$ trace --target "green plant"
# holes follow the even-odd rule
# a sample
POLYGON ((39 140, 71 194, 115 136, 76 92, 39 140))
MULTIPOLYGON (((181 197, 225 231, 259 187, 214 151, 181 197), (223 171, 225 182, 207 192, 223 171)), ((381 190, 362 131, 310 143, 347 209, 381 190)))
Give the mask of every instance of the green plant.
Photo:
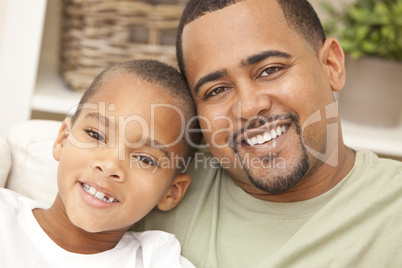
POLYGON ((381 1, 375 0, 358 0, 353 4, 346 7, 342 10, 337 10, 332 6, 326 3, 322 3, 323 8, 330 14, 330 20, 324 23, 324 28, 327 34, 339 38, 341 44, 345 52, 355 58, 361 57, 365 55, 374 56, 397 61, 402 61, 402 0, 385 0, 381 1))

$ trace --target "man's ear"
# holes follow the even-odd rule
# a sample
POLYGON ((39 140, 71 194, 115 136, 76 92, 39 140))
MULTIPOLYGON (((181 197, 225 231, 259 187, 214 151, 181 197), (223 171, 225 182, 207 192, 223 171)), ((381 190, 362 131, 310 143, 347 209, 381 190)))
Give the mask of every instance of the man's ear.
POLYGON ((63 148, 71 131, 71 129, 72 123, 71 118, 66 118, 63 122, 59 130, 59 132, 57 137, 53 146, 53 156, 56 161, 59 161, 63 148))
POLYGON ((345 58, 343 50, 338 40, 334 38, 327 38, 319 52, 319 57, 324 68, 328 75, 330 84, 333 91, 340 91, 344 86, 346 78, 345 65, 345 58))
POLYGON ((158 208, 163 211, 167 211, 173 209, 182 199, 189 186, 191 181, 191 177, 189 175, 185 174, 180 174, 175 178, 170 187, 165 195, 157 205, 158 208))

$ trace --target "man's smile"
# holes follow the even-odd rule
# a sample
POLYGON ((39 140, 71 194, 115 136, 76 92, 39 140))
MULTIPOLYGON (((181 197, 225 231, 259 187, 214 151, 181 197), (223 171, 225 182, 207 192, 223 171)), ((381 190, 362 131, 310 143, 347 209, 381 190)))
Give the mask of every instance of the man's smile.
POLYGON ((272 140, 280 136, 287 131, 288 125, 279 125, 271 129, 267 129, 264 133, 258 134, 250 138, 246 138, 245 141, 248 145, 253 146, 259 144, 263 144, 272 140))
POLYGON ((241 131, 239 131, 233 136, 232 141, 232 148, 242 146, 257 146, 267 144, 267 143, 276 139, 287 132, 290 127, 293 121, 297 121, 297 116, 290 114, 285 115, 272 117, 268 119, 264 118, 260 118, 249 124, 248 127, 244 127, 241 131))

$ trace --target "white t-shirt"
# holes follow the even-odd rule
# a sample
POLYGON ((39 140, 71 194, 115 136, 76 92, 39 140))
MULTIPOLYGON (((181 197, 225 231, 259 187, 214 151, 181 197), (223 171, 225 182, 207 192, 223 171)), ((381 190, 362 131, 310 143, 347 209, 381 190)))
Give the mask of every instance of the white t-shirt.
POLYGON ((0 188, 0 266, 13 268, 20 267, 86 267, 109 267, 194 267, 189 261, 180 255, 181 247, 174 235, 160 231, 134 232, 127 232, 113 249, 97 254, 80 254, 68 252, 60 247, 50 239, 40 226, 33 215, 32 209, 37 208, 48 208, 48 206, 28 198, 6 189, 0 188))

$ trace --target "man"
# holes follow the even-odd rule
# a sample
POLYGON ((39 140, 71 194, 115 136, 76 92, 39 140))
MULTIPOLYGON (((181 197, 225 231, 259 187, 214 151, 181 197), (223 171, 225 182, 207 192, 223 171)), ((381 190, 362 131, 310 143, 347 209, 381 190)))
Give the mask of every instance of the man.
POLYGON ((219 168, 206 154, 202 159, 197 154, 192 171, 193 183, 181 205, 169 214, 155 212, 136 228, 161 229, 175 233, 183 247, 182 254, 199 267, 402 267, 402 226, 402 163, 381 159, 369 152, 354 151, 343 144, 339 117, 333 93, 342 89, 345 81, 344 54, 336 38, 326 38, 318 17, 308 2, 303 0, 271 0, 211 1, 189 1, 183 15, 178 33, 177 52, 179 67, 186 78, 196 105, 204 137, 211 153, 221 163, 219 168))

